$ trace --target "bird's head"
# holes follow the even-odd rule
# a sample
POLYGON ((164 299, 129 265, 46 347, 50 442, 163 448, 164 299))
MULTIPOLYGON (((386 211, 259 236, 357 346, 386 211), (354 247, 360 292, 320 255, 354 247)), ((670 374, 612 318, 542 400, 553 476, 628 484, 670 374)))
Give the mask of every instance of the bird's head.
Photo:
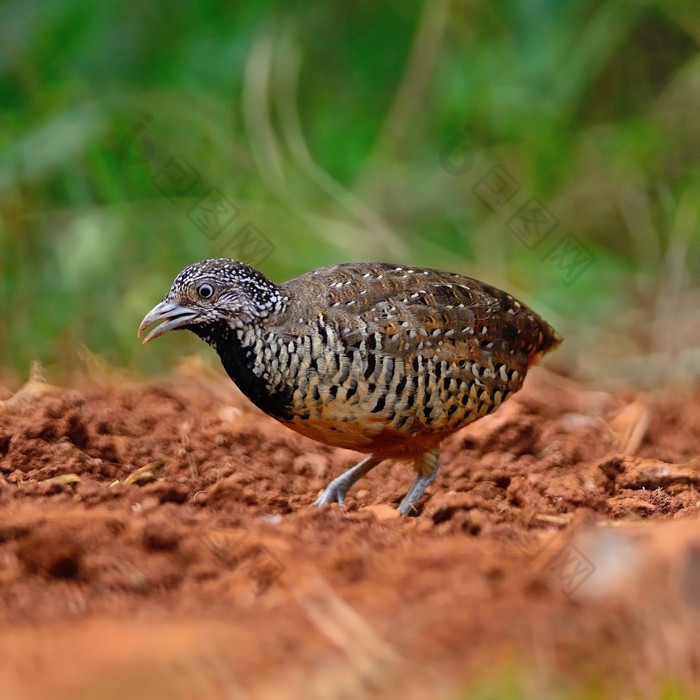
POLYGON ((138 338, 153 323, 162 322, 145 337, 143 344, 174 329, 190 329, 209 343, 220 333, 242 328, 276 311, 283 301, 278 287, 255 269, 243 263, 227 259, 211 259, 192 264, 178 274, 165 298, 144 317, 138 329, 138 338))

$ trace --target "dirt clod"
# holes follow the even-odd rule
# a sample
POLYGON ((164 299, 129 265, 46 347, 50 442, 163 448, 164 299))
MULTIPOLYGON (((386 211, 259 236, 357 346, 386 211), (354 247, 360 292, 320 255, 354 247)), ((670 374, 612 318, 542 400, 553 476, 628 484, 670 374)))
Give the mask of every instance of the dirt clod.
POLYGON ((44 526, 34 531, 21 541, 17 550, 17 557, 28 573, 37 575, 50 579, 79 579, 83 564, 83 548, 81 542, 75 537, 75 533, 66 527, 51 528, 44 526))

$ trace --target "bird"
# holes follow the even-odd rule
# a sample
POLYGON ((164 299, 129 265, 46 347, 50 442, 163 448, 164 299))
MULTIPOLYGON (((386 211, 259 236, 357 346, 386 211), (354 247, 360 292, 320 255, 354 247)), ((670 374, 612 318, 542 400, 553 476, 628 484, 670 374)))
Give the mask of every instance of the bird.
POLYGON ((165 298, 143 317, 136 336, 140 337, 149 326, 158 323, 143 339, 144 344, 175 329, 188 329, 215 349, 227 374, 254 405, 289 428, 326 445, 354 450, 368 456, 331 482, 313 504, 344 504, 349 487, 386 459, 411 463, 417 475, 397 509, 403 516, 418 513, 417 504, 440 468, 440 445, 446 437, 495 410, 521 388, 528 369, 562 341, 557 332, 525 304, 496 287, 460 274, 413 266, 374 262, 340 263, 316 269, 279 284, 244 262, 223 258, 196 261, 177 274, 165 298))

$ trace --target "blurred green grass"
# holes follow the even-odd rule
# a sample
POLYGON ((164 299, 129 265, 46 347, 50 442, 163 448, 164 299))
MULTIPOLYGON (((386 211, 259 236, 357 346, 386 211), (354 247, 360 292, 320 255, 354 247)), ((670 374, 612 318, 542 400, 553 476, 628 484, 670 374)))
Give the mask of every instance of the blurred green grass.
POLYGON ((693 0, 646 1, 522 0, 376 4, 331 2, 315 5, 267 0, 254 5, 211 0, 160 3, 9 0, 0 10, 0 367, 23 376, 35 358, 56 375, 76 369, 81 344, 113 364, 144 372, 167 368, 181 352, 204 351, 194 338, 176 338, 146 353, 135 340, 135 330, 144 313, 165 294, 174 275, 192 260, 247 250, 225 243, 248 222, 271 250, 260 267, 275 280, 338 261, 369 259, 442 267, 489 280, 526 299, 572 341, 562 347, 562 361, 585 375, 598 376, 603 356, 618 373, 639 379, 628 358, 656 357, 659 365, 700 374, 699 213, 700 209, 700 22, 693 0), (520 205, 535 195, 559 223, 546 239, 530 250, 508 226, 520 205), (213 186, 239 214, 221 233, 201 231, 188 213, 213 186), (479 184, 499 163, 520 187, 509 203, 489 208, 478 197, 479 184), (199 179, 188 191, 162 187, 164 169, 176 157, 199 179), (548 252, 567 233, 591 265, 583 270, 548 252))

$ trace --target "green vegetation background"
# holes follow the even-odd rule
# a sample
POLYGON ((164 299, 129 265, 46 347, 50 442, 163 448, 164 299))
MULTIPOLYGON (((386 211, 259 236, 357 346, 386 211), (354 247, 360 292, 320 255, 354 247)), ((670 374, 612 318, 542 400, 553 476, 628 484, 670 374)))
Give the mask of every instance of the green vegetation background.
POLYGON ((665 378, 671 366, 697 373, 700 338, 699 250, 700 176, 700 19, 695 0, 475 0, 380 3, 198 0, 149 3, 109 0, 12 0, 0 6, 0 367, 22 377, 36 358, 55 374, 76 370, 81 346, 104 357, 108 363, 141 371, 165 370, 180 354, 207 350, 184 333, 143 349, 134 336, 140 319, 166 292, 174 275, 190 261, 223 255, 252 258, 271 279, 280 280, 318 266, 340 261, 375 259, 440 267, 490 280, 529 301, 569 339, 560 358, 591 377, 601 369, 648 383, 651 357, 654 377, 665 378), (538 244, 547 227, 541 219, 523 229, 516 212, 532 196, 542 201, 540 215, 559 224, 538 244), (487 207, 485 187, 500 181, 513 198, 487 207), (201 213, 214 192, 221 194, 219 223, 201 213), (577 248, 563 255, 562 240, 577 248))

